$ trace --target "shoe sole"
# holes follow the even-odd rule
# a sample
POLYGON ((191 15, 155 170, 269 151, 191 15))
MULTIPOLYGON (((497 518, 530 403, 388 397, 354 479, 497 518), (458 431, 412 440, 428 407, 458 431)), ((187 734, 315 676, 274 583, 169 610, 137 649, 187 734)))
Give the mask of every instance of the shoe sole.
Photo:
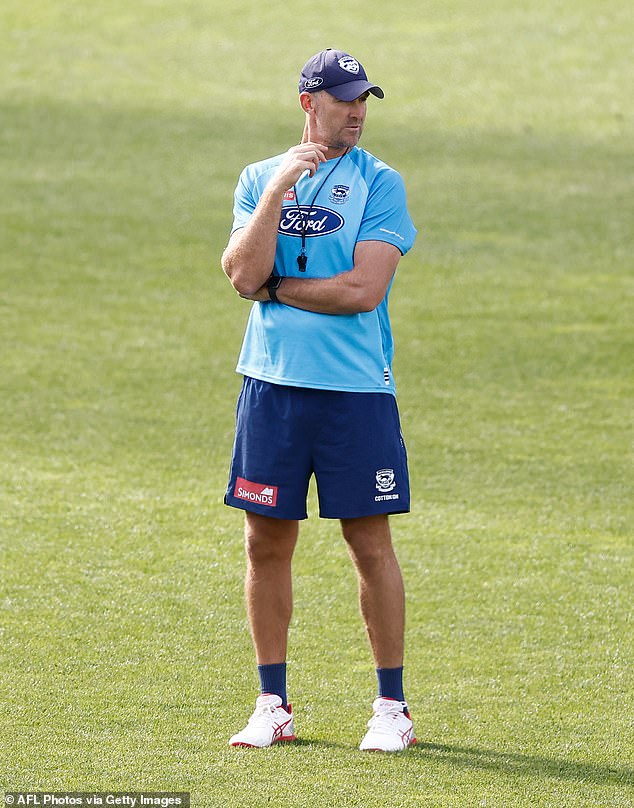
POLYGON ((394 750, 387 750, 379 748, 369 748, 360 749, 360 751, 367 752, 371 752, 388 754, 392 754, 405 751, 408 748, 417 744, 417 739, 413 738, 408 744, 407 746, 402 749, 394 750))
POLYGON ((274 745, 278 743, 284 743, 296 741, 298 737, 294 735, 292 736, 280 738, 273 740, 271 744, 267 746, 258 746, 254 744, 250 744, 245 742, 239 742, 231 743, 230 746, 237 748, 269 748, 274 745))

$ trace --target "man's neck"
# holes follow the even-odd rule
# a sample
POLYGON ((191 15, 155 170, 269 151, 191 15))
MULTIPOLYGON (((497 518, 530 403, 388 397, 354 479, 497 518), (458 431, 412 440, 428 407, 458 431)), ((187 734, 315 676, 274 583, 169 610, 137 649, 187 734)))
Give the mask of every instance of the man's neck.
POLYGON ((352 147, 346 146, 339 147, 331 146, 326 146, 326 156, 327 160, 337 159, 343 156, 350 151, 352 147))

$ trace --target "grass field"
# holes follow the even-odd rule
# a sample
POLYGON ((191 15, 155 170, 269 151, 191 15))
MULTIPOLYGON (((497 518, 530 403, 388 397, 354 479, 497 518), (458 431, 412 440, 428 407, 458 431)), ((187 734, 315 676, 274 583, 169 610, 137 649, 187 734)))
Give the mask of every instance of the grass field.
POLYGON ((84 3, 5 0, 0 9, 0 517, 2 565, 0 786, 8 791, 191 791, 193 806, 300 806, 557 808, 634 806, 634 693, 632 445, 634 216, 631 9, 624 0, 434 1, 298 4, 148 0, 84 3), (288 148, 302 131, 295 84, 306 57, 328 45, 352 51, 387 92, 384 102, 371 102, 363 145, 402 171, 420 236, 400 268, 392 299, 400 406, 412 471, 414 511, 392 521, 408 597, 406 688, 421 743, 401 756, 365 756, 356 751, 375 692, 375 676, 357 609, 355 580, 335 523, 309 519, 297 550, 289 682, 301 743, 257 752, 229 749, 227 739, 249 714, 258 688, 242 600, 241 515, 222 506, 239 378, 232 372, 249 306, 232 292, 218 265, 231 222, 232 190, 242 165, 288 148))

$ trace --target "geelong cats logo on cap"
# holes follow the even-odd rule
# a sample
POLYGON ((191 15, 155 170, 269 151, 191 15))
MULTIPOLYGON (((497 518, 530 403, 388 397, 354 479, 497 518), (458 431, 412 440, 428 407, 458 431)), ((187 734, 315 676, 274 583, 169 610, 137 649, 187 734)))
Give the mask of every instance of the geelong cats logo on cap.
POLYGON ((357 60, 350 56, 344 56, 339 59, 338 63, 341 68, 353 74, 358 74, 360 66, 357 60))

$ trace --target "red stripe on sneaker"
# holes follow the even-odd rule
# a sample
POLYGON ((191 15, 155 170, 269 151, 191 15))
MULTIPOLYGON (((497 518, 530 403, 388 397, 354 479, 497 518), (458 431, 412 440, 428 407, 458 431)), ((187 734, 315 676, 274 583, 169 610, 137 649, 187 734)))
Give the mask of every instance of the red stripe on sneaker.
POLYGON ((288 720, 280 724, 274 724, 273 729, 273 736, 272 743, 284 740, 290 740, 292 737, 283 738, 282 736, 284 729, 293 721, 291 716, 288 720))

